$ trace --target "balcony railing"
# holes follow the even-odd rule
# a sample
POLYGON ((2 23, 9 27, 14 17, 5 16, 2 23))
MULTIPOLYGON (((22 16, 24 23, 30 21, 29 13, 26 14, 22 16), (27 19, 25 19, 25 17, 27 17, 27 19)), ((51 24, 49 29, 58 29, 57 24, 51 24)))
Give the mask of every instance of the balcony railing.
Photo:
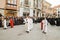
POLYGON ((24 4, 25 7, 29 7, 31 5, 24 4))
POLYGON ((7 5, 17 6, 17 4, 15 4, 7 3, 7 5))
POLYGON ((17 10, 17 4, 7 3, 6 4, 6 9, 9 10, 17 10))
POLYGON ((7 4, 6 9, 9 10, 17 10, 17 7, 12 6, 8 6, 7 4))

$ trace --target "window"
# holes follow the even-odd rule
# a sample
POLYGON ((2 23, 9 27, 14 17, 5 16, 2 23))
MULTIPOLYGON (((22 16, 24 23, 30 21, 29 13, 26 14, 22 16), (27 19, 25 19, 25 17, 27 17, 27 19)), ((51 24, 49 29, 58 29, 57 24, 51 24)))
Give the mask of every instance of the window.
POLYGON ((11 2, 12 4, 16 4, 16 0, 12 0, 11 2))
POLYGON ((7 0, 7 6, 16 7, 17 5, 17 0, 7 0))
POLYGON ((28 5, 31 5, 31 0, 29 0, 28 5))
POLYGON ((13 0, 14 5, 15 4, 18 4, 16 3, 17 1, 17 0, 13 0))
POLYGON ((9 6, 11 5, 6 5, 9 6))
POLYGON ((10 3, 10 0, 6 1, 9 3, 10 3))
POLYGON ((60 11, 57 12, 60 13, 60 11))
POLYGON ((60 13, 60 8, 58 8, 58 13, 60 13))
POLYGON ((17 0, 7 0, 7 3, 13 4, 17 4, 16 3, 17 0))
POLYGON ((35 7, 38 7, 38 0, 35 0, 35 7))
POLYGON ((28 4, 28 0, 25 0, 25 2, 24 2, 27 6, 28 4))
POLYGON ((30 11, 28 7, 25 7, 24 10, 24 12, 29 12, 30 11))
POLYGON ((43 8, 45 10, 48 8, 44 5, 43 8))
POLYGON ((20 0, 20 5, 22 8, 24 4, 24 0, 20 0))

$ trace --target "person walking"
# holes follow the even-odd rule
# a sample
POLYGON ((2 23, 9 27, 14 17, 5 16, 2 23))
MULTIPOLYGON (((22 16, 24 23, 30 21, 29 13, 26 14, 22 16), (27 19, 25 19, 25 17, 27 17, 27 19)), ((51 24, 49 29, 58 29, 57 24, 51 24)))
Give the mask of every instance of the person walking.
POLYGON ((47 25, 48 23, 46 18, 45 17, 42 21, 43 25, 43 29, 42 30, 45 35, 47 32, 47 25))
POLYGON ((41 20, 40 25, 41 30, 43 30, 43 22, 41 20))
POLYGON ((14 22, 12 18, 10 18, 10 24, 11 28, 14 28, 14 22))
POLYGON ((27 31, 25 32, 29 33, 33 27, 33 21, 30 17, 26 17, 25 22, 25 26, 28 28, 26 29, 27 31))
POLYGON ((33 26, 33 20, 30 16, 30 32, 32 30, 33 26))
POLYGON ((7 29, 6 19, 5 17, 3 21, 4 29, 7 29))

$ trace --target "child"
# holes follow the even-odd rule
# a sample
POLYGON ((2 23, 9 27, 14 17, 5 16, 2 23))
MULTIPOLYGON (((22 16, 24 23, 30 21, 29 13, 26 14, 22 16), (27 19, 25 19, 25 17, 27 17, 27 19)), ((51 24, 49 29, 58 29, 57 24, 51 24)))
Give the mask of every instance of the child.
POLYGON ((5 17, 3 21, 4 29, 7 29, 6 20, 6 19, 5 17))

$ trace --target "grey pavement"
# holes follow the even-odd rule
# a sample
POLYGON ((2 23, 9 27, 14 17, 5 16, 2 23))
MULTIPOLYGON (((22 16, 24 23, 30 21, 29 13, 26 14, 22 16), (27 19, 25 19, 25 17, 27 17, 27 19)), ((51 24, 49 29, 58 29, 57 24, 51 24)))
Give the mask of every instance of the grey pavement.
POLYGON ((25 30, 26 32, 25 27, 24 25, 17 25, 13 27, 15 28, 11 28, 9 26, 7 30, 5 30, 2 28, 0 28, 0 40, 60 40, 60 34, 59 36, 60 32, 60 27, 48 25, 48 30, 47 34, 43 34, 40 28, 40 24, 38 23, 36 24, 34 24, 34 26, 32 30, 31 29, 30 33, 26 33, 25 30))

